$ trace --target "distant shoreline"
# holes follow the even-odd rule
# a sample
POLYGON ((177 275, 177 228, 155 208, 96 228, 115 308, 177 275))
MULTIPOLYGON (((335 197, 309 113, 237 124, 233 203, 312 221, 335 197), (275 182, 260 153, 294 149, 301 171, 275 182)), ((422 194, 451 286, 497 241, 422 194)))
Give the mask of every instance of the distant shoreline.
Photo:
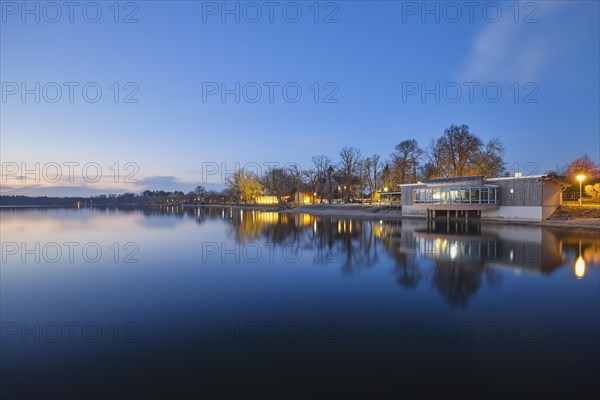
MULTIPOLYGON (((425 218, 402 216, 401 211, 380 206, 357 204, 323 204, 305 205, 294 208, 285 208, 277 206, 271 206, 248 204, 184 204, 177 207, 192 208, 200 207, 213 208, 231 208, 264 212, 276 212, 288 214, 299 214, 304 213, 320 217, 355 218, 392 221, 399 221, 406 218, 412 220, 425 218)), ((579 218, 577 219, 562 219, 539 221, 488 219, 480 220, 485 224, 493 224, 527 226, 535 226, 565 229, 572 229, 600 231, 600 218, 579 218)), ((0 209, 19 208, 76 208, 75 206, 55 205, 1 205, 0 209)), ((171 205, 147 205, 124 204, 120 205, 99 205, 95 207, 166 207, 171 205)))

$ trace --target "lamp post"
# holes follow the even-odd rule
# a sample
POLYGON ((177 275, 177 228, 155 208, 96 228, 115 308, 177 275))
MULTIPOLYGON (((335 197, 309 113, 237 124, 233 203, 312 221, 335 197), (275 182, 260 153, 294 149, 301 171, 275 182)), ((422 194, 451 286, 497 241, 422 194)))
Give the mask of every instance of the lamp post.
MULTIPOLYGON (((391 209, 391 198, 392 197, 388 198, 388 209, 391 209)), ((389 190, 387 186, 385 187, 384 188, 384 192, 386 193, 386 197, 387 195, 388 190, 389 190)))
POLYGON ((579 204, 581 207, 582 203, 582 183, 585 178, 586 177, 582 174, 577 176, 577 180, 579 181, 580 185, 580 189, 579 204))

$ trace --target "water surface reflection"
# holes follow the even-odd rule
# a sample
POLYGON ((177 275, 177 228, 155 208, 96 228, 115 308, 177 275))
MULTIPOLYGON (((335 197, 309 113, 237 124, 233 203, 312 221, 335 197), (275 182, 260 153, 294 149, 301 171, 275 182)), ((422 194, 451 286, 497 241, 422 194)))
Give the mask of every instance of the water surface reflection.
POLYGON ((2 323, 0 374, 2 396, 40 398, 127 397, 283 398, 292 397, 442 397, 458 393, 465 398, 498 397, 558 397, 583 398, 598 395, 599 350, 600 239, 597 233, 505 225, 428 224, 418 220, 390 221, 325 217, 223 208, 156 207, 152 208, 36 209, 1 209, 2 265, 0 271, 0 312, 2 323), (70 260, 64 243, 78 243, 70 260), (75 327, 75 336, 69 336, 66 326, 75 327), (95 248, 101 249, 101 256, 93 258, 95 248), (91 243, 89 255, 80 251, 91 243), (94 341, 93 332, 103 333, 94 341))

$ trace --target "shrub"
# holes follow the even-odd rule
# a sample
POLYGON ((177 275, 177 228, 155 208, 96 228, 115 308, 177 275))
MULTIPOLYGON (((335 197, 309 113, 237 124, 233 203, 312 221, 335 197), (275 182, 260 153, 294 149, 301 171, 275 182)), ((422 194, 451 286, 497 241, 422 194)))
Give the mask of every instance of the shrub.
POLYGON ((600 183, 598 183, 594 185, 586 185, 585 188, 585 193, 590 196, 591 196, 594 202, 600 202, 600 183))

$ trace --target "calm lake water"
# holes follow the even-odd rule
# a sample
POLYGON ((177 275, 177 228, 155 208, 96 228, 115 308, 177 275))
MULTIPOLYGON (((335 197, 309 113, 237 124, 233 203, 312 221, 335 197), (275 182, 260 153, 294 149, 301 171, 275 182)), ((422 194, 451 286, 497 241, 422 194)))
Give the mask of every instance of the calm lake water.
POLYGON ((0 363, 1 396, 9 398, 162 397, 260 397, 264 398, 307 397, 431 397, 492 398, 496 397, 587 398, 600 394, 600 234, 586 231, 567 231, 523 226, 443 224, 428 227, 425 221, 409 220, 394 222, 243 211, 237 209, 168 207, 147 209, 0 209, 2 252, 0 275, 0 307, 2 326, 0 363))

